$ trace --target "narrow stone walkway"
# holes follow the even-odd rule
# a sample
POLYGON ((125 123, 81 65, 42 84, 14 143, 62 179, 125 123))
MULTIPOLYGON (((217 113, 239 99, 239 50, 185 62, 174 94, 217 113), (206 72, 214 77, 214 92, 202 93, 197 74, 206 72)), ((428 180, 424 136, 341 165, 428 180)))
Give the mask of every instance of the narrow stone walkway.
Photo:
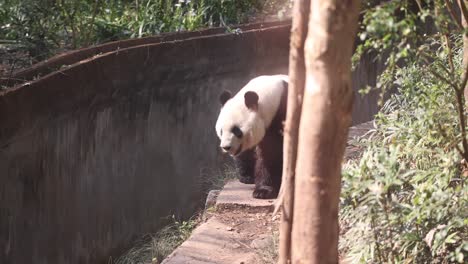
POLYGON ((189 239, 186 241, 162 262, 164 264, 187 264, 216 263, 225 264, 230 263, 243 264, 268 263, 267 260, 262 259, 262 252, 269 246, 274 248, 274 233, 277 229, 279 217, 272 218, 271 214, 274 200, 261 200, 252 198, 253 184, 247 185, 234 180, 226 184, 216 200, 215 210, 206 222, 197 227, 189 239))
MULTIPOLYGON (((272 217, 273 204, 274 200, 261 200, 252 198, 253 185, 246 185, 235 180, 227 183, 217 198, 214 212, 209 213, 208 220, 196 228, 189 239, 180 246, 161 263, 166 264, 200 264, 204 263, 223 264, 243 264, 274 263, 277 246, 279 216, 272 217)), ((364 135, 373 128, 373 122, 367 122, 350 128, 345 156, 345 159, 356 157, 362 151, 361 147, 352 144, 353 140, 364 135)))
POLYGON ((344 160, 347 161, 347 160, 357 158, 359 155, 364 150, 360 146, 353 144, 356 139, 363 137, 367 137, 369 136, 369 132, 374 129, 374 124, 373 120, 368 122, 362 123, 349 128, 348 137, 348 143, 345 151, 344 160))

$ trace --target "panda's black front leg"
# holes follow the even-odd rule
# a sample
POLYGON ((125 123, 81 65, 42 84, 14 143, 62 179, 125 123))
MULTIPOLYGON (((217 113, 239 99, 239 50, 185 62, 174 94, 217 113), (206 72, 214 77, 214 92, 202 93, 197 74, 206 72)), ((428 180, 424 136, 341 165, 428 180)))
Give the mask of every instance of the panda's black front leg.
POLYGON ((279 187, 275 186, 272 176, 271 168, 265 164, 265 160, 261 158, 257 158, 255 169, 255 188, 253 192, 253 197, 259 199, 272 199, 277 197, 279 189, 279 187))
POLYGON ((234 161, 238 171, 239 175, 239 181, 242 183, 248 184, 252 184, 256 181, 254 176, 255 172, 255 151, 253 148, 252 150, 248 150, 243 152, 239 156, 234 158, 234 161))

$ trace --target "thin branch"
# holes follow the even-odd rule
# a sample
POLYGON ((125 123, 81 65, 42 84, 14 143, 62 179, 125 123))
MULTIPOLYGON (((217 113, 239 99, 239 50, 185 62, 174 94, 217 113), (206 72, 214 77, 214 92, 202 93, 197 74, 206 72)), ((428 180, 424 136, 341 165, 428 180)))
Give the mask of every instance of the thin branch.
POLYGON ((75 48, 76 48, 77 44, 76 34, 77 34, 75 25, 74 20, 74 13, 72 14, 71 15, 69 11, 62 3, 60 6, 67 19, 70 24, 72 35, 72 47, 75 48))
POLYGON ((420 11, 424 11, 423 10, 420 0, 415 0, 415 1, 417 4, 420 11))
POLYGON ((450 72, 451 72, 453 76, 455 72, 454 62, 453 64, 453 58, 452 49, 450 43, 450 39, 448 35, 449 34, 444 34, 445 43, 446 43, 448 51, 448 59, 450 68, 450 72))
MULTIPOLYGON (((457 26, 461 31, 463 28, 463 27, 460 20, 457 17, 454 10, 453 9, 449 1, 447 0, 445 0, 445 3, 450 15, 457 26)), ((462 1, 464 0, 460 0, 462 1)))
MULTIPOLYGON (((100 0, 96 0, 95 3, 93 11, 93 13, 90 24, 89 28, 84 40, 84 45, 88 46, 89 44, 90 35, 94 28, 94 24, 97 13, 99 9, 99 6, 100 0)), ((138 12, 137 13, 138 15, 138 12)))
MULTIPOLYGON (((459 1, 461 12, 465 21, 468 21, 468 10, 466 6, 464 1, 466 0, 461 0, 459 1)), ((462 29, 464 29, 463 26, 462 29)))
POLYGON ((462 88, 456 91, 457 104, 458 108, 458 115, 460 124, 462 140, 463 152, 463 157, 467 162, 468 160, 468 143, 466 137, 466 128, 464 110, 464 105, 463 101, 464 97, 463 92, 463 85, 462 88))
POLYGON ((424 57, 421 57, 427 65, 434 63, 444 71, 447 75, 452 76, 453 74, 446 66, 439 61, 437 60, 432 61, 434 62, 429 62, 429 59, 433 59, 430 55, 423 51, 421 51, 418 53, 424 57))
POLYGON ((284 192, 284 188, 280 188, 280 190, 278 196, 274 205, 274 209, 272 215, 272 217, 275 217, 281 209, 282 210, 283 210, 284 192))
MULTIPOLYGON (((428 70, 435 76, 444 82, 448 84, 456 90, 454 91, 458 91, 460 89, 464 90, 463 89, 458 87, 457 85, 448 79, 444 77, 435 71, 431 69, 428 70)), ((429 58, 432 58, 424 52, 419 53, 423 56, 422 58, 427 65, 431 64, 428 60, 428 59, 424 57, 425 56, 429 58)), ((442 65, 440 65, 445 72, 449 73, 447 69, 442 65)), ((462 85, 461 87, 463 87, 462 85)))
POLYGON ((464 111, 463 95, 464 89, 468 80, 468 67, 465 67, 465 72, 461 86, 459 86, 443 76, 431 69, 429 70, 433 75, 449 85, 454 88, 456 96, 457 101, 458 119, 459 119, 462 141, 463 150, 459 150, 457 145, 457 149, 465 160, 468 160, 468 142, 466 136, 466 121, 464 111))
MULTIPOLYGON (((463 150, 460 150, 458 146, 455 146, 461 155, 465 160, 468 160, 468 142, 466 136, 466 122, 464 110, 464 104, 463 102, 464 96, 463 92, 468 80, 468 65, 465 65, 465 72, 463 76, 463 79, 460 86, 453 82, 431 69, 429 70, 433 75, 449 85, 454 88, 456 96, 457 102, 457 107, 458 117, 460 125, 460 131, 461 133, 463 150)), ((448 41, 447 44, 449 48, 449 52, 451 51, 448 41)))
POLYGON ((462 157, 464 157, 464 153, 463 152, 458 145, 459 144, 455 144, 454 146, 455 148, 462 157))
POLYGON ((468 62, 467 60, 466 65, 464 65, 465 72, 464 72, 462 81, 461 85, 461 89, 464 89, 466 87, 468 80, 468 62))
POLYGON ((442 81, 448 84, 458 92, 460 89, 459 87, 448 79, 444 77, 435 71, 431 69, 428 70, 434 75, 434 76, 438 78, 442 81))
POLYGON ((15 58, 13 61, 12 65, 10 69, 9 76, 8 74, 6 86, 8 87, 10 85, 10 81, 14 81, 12 77, 13 77, 14 72, 16 64, 16 63, 18 60, 18 58, 15 58))
POLYGON ((450 70, 446 68, 448 67, 446 67, 440 62, 435 62, 437 66, 443 70, 447 75, 452 76, 454 75, 449 71, 450 70))
MULTIPOLYGON (((384 263, 382 259, 382 256, 379 243, 378 240, 378 236, 376 228, 375 219, 373 215, 371 218, 371 229, 372 227, 375 243, 376 249, 378 258, 379 258, 380 263, 384 263)), ((372 211, 371 213, 373 213, 372 211)))
MULTIPOLYGON (((447 140, 450 140, 444 129, 441 125, 440 123, 437 124, 439 131, 443 137, 447 140)), ((452 146, 449 147, 454 147, 458 152, 460 155, 460 156, 464 157, 464 153, 463 152, 458 145, 458 143, 454 142, 456 143, 452 146)), ((450 144, 451 145, 454 143, 450 144)))

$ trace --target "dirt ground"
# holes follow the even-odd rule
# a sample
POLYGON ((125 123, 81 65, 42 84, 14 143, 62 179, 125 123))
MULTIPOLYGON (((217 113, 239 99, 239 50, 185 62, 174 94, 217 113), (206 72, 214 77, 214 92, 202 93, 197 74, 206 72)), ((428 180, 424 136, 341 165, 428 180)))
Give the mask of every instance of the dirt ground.
MULTIPOLYGON (((245 256, 238 259, 250 259, 250 261, 245 263, 277 263, 277 252, 279 229, 278 231, 280 215, 272 216, 272 213, 264 210, 259 210, 260 212, 251 209, 249 210, 223 211, 214 213, 215 218, 226 226, 226 230, 236 234, 233 239, 234 247, 237 247, 245 256)), ((243 263, 242 260, 236 263, 243 263)))
MULTIPOLYGON (((277 263, 278 234, 279 225, 280 215, 272 215, 273 204, 274 200, 261 200, 252 198, 253 185, 240 184, 237 180, 232 180, 226 184, 217 198, 215 206, 207 210, 201 223, 193 233, 191 237, 162 262, 165 264, 200 263, 238 264, 277 263)), ((373 123, 369 122, 350 128, 349 137, 346 153, 346 160, 359 157, 364 148, 355 143, 355 139, 364 135, 373 128, 373 123)))

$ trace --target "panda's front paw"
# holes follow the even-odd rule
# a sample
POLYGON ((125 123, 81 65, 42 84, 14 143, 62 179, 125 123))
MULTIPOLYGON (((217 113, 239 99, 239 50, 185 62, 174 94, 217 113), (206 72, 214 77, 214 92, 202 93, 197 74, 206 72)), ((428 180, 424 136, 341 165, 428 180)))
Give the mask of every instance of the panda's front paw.
POLYGON ((277 192, 273 187, 269 186, 262 186, 260 187, 256 187, 254 191, 253 192, 253 197, 259 199, 273 199, 277 197, 277 192))
POLYGON ((255 181, 254 177, 249 177, 239 176, 239 180, 241 183, 248 184, 253 184, 255 181))

